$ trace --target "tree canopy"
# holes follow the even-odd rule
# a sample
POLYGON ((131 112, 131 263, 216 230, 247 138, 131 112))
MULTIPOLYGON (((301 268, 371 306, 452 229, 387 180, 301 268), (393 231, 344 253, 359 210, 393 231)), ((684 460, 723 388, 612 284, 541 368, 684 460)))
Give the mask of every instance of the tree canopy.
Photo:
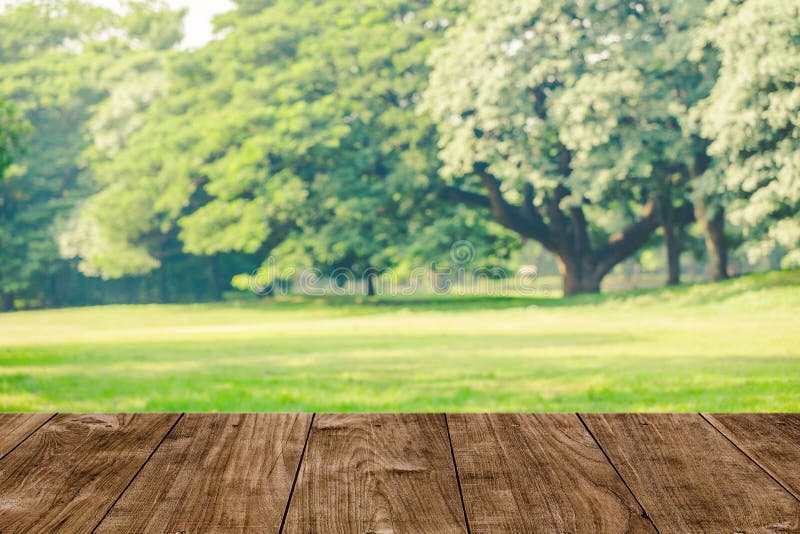
MULTIPOLYGON (((106 256, 84 255, 109 275, 128 273, 112 269, 120 257, 127 269, 145 270, 159 265, 155 248, 145 245, 150 237, 174 234, 189 253, 205 255, 231 251, 274 253, 293 265, 378 271, 399 262, 430 221, 439 216, 430 184, 437 172, 434 130, 430 121, 416 113, 415 105, 427 80, 426 57, 460 7, 456 2, 407 1, 321 4, 288 0, 266 3, 259 11, 249 2, 216 21, 227 35, 200 51, 175 59, 170 70, 168 92, 145 112, 142 126, 115 152, 96 162, 94 173, 112 178, 86 205, 106 239, 124 248, 106 256)), ((447 214, 458 218, 459 210, 448 208, 447 214)))
POLYGON ((708 151, 718 163, 711 173, 709 184, 730 193, 730 218, 746 233, 745 248, 753 259, 769 254, 778 246, 787 252, 783 260, 785 266, 800 266, 800 122, 800 3, 775 0, 748 0, 744 2, 718 0, 713 4, 710 17, 701 34, 701 43, 708 43, 717 53, 720 65, 717 79, 711 94, 698 108, 703 132, 712 141, 708 151))
POLYGON ((481 264, 501 263, 525 241, 535 240, 557 260, 566 294, 598 290, 606 274, 649 247, 664 248, 669 283, 680 281, 682 253, 705 244, 709 275, 716 280, 728 276, 729 240, 740 262, 779 258, 785 267, 800 264, 800 88, 800 28, 797 4, 778 0, 581 1, 385 0, 311 2, 302 0, 241 0, 214 21, 217 36, 199 50, 181 50, 183 12, 154 0, 130 0, 114 11, 85 1, 28 0, 7 5, 0 14, 0 170, 1 295, 7 304, 19 295, 57 305, 55 286, 85 284, 94 277, 131 286, 155 284, 166 301, 171 285, 183 292, 192 279, 211 281, 217 298, 235 273, 255 270, 269 258, 296 271, 312 267, 330 275, 343 268, 358 276, 378 275, 391 268, 407 274, 411 266, 448 257, 452 242, 469 239, 481 264))
POLYGON ((685 37, 692 20, 703 15, 702 3, 649 2, 645 4, 594 2, 571 3, 474 1, 469 16, 449 33, 446 45, 433 56, 434 69, 426 99, 442 133, 441 154, 451 197, 490 209, 499 222, 522 235, 539 241, 558 258, 567 293, 597 290, 603 277, 618 263, 640 249, 660 225, 682 214, 678 208, 702 143, 682 121, 688 109, 708 89, 699 65, 686 59, 692 40, 685 37))

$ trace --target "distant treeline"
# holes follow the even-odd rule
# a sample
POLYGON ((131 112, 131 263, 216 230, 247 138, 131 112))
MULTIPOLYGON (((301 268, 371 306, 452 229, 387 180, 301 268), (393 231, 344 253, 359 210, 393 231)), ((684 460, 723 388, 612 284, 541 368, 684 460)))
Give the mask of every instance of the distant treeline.
POLYGON ((410 271, 415 265, 453 261, 453 243, 469 242, 474 266, 526 264, 525 242, 554 260, 566 295, 599 290, 603 278, 626 262, 653 263, 670 284, 680 283, 682 260, 703 261, 710 279, 726 279, 735 260, 740 269, 797 266, 800 254, 800 3, 780 0, 714 0, 541 2, 536 0, 236 0, 234 9, 215 18, 216 38, 198 50, 181 49, 183 12, 156 1, 127 1, 119 12, 79 0, 32 0, 7 4, 0 15, 0 298, 3 308, 107 303, 218 299, 233 286, 247 290, 247 276, 271 257, 282 274, 312 268, 326 276, 344 269, 358 277, 410 271))

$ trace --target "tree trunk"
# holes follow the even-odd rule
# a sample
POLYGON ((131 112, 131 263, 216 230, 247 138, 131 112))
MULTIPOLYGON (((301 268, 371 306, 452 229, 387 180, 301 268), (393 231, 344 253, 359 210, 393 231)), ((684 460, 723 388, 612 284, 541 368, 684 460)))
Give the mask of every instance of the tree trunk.
POLYGON ((598 293, 600 290, 600 281, 590 276, 582 276, 573 270, 568 270, 562 273, 563 291, 564 296, 571 296, 584 293, 598 293))
POLYGON ((169 282, 168 277, 167 264, 166 260, 162 260, 161 267, 159 270, 159 298, 161 303, 167 303, 170 301, 169 282))
POLYGON ((12 293, 0 293, 0 311, 13 311, 14 307, 15 295, 12 293))
POLYGON ((367 292, 368 297, 372 297, 376 295, 376 291, 374 283, 374 275, 370 274, 366 276, 367 292))
POLYGON ((54 308, 60 308, 63 304, 62 293, 68 284, 67 278, 69 274, 65 265, 59 265, 55 272, 50 277, 50 286, 47 298, 49 307, 54 308))
POLYGON ((262 291, 259 295, 260 297, 265 298, 273 298, 275 295, 275 284, 273 283, 269 283, 262 291))
POLYGON ((695 205, 695 216, 703 231, 711 278, 714 281, 720 281, 728 278, 728 251, 727 238, 725 234, 725 216, 723 208, 717 207, 712 215, 705 202, 699 201, 695 205))
POLYGON ((675 222, 675 209, 669 206, 666 210, 663 227, 667 257, 668 274, 667 285, 679 285, 681 273, 680 262, 680 258, 682 247, 680 232, 680 227, 675 222))
POLYGON ((594 274, 594 269, 590 258, 567 258, 557 255, 556 260, 561 275, 563 291, 564 296, 571 296, 583 293, 596 293, 600 291, 600 285, 602 277, 599 277, 594 274))
POLYGON ((681 281, 680 279, 681 275, 680 260, 681 250, 680 239, 675 233, 673 228, 670 234, 673 234, 666 240, 667 254, 668 274, 667 285, 679 285, 681 281))
POLYGON ((215 301, 221 301, 223 296, 223 284, 219 264, 219 255, 214 255, 209 257, 209 263, 212 282, 212 293, 215 301))
MULTIPOLYGON (((682 226, 687 222, 680 219, 686 208, 677 208, 674 204, 675 200, 672 183, 659 173, 662 183, 659 189, 658 199, 660 224, 663 231, 667 258, 667 285, 679 285, 681 276, 680 259, 682 248, 682 226)), ((691 217, 691 213, 687 215, 691 217)))

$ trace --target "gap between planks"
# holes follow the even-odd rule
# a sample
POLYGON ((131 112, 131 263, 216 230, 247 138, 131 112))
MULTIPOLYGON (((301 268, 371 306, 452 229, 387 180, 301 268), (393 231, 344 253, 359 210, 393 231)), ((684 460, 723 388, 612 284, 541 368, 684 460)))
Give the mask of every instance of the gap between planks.
MULTIPOLYGON (((32 427, 32 429, 26 432, 23 432, 23 437, 11 446, 9 447, 5 444, 6 451, 0 450, 0 460, 1 460, 11 453, 41 428, 58 415, 58 413, 54 413, 45 418, 39 423, 32 427)), ((34 418, 38 415, 46 416, 48 414, 30 414, 29 417, 34 418)), ((0 414, 0 416, 14 417, 14 414, 0 414)))
POLYGON ((602 453, 606 460, 613 469, 618 477, 623 483, 633 497, 636 502, 644 512, 644 516, 653 527, 658 534, 660 534, 659 528, 655 525, 646 508, 639 499, 639 498, 622 475, 616 465, 611 459, 605 449, 586 423, 580 413, 576 413, 576 415, 594 442, 602 453))
POLYGON ((185 413, 180 413, 178 417, 167 432, 164 435, 139 468, 123 489, 110 505, 102 517, 93 528, 91 532, 94 533, 106 518, 114 507, 119 501, 141 472, 177 425, 180 420, 184 417, 185 413))
POLYGON ((457 484, 466 529, 468 534, 471 534, 471 529, 465 503, 460 476, 457 465, 449 422, 447 413, 443 413, 446 431, 447 432, 453 467, 457 484))
MULTIPOLYGON (((793 486, 786 483, 782 475, 770 469, 760 456, 757 451, 753 451, 745 445, 736 437, 736 433, 729 430, 720 419, 730 417, 752 417, 754 414, 727 414, 717 415, 700 413, 699 415, 705 420, 740 452, 747 457, 779 485, 791 495, 800 503, 800 492, 797 485, 793 486)), ((756 414, 756 416, 765 417, 772 417, 777 414, 756 414)), ((800 458, 800 453, 795 453, 796 458, 791 459, 796 463, 800 458)), ((750 439, 751 445, 754 444, 754 440, 750 439)), ((779 444, 783 446, 787 444, 784 442, 779 444)), ((788 451, 784 450, 782 452, 786 453, 788 451)))
POLYGON ((313 413, 308 428, 300 457, 298 461, 287 500, 282 517, 278 533, 283 534, 290 506, 300 472, 307 448, 309 440, 317 413, 313 413))

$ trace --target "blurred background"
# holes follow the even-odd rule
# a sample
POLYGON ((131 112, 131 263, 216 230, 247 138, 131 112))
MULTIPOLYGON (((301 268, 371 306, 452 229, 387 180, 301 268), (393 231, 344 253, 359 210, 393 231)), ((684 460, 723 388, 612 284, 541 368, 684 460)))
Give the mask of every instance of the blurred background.
POLYGON ((800 4, 783 0, 643 1, 333 0, 140 1, 6 0, 0 3, 0 308, 18 313, 0 316, 0 409, 576 409, 791 409, 797 406, 798 340, 796 318, 800 257, 800 4), (412 392, 386 377, 405 373, 420 386, 412 392), (630 360, 638 354, 649 360, 631 377, 630 360), (177 394, 141 394, 170 385, 177 394), (89 388, 97 394, 85 404, 79 396, 89 388))

